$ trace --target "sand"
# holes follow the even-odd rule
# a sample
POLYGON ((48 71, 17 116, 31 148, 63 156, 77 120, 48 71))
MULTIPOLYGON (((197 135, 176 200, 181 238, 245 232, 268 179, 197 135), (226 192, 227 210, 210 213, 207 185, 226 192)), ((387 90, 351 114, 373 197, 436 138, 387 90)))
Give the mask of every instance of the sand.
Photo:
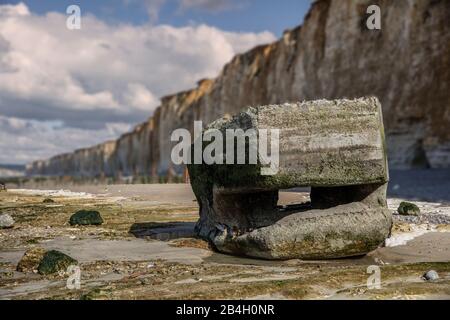
MULTIPOLYGON (((0 230, 0 299, 82 299, 162 299, 185 298, 226 299, 230 298, 249 299, 355 299, 409 299, 450 298, 450 228, 446 225, 435 224, 433 217, 450 215, 448 203, 436 201, 416 201, 426 218, 414 223, 395 215, 394 231, 386 246, 363 257, 326 261, 268 261, 229 256, 215 252, 203 241, 193 237, 193 230, 198 214, 198 207, 189 185, 129 185, 64 187, 53 190, 13 190, 0 194, 0 210, 12 215, 16 222, 13 229, 0 230), (16 272, 15 267, 25 251, 35 246, 60 250, 80 261, 82 284, 80 290, 71 290, 66 287, 67 274, 45 276, 16 272), (71 214, 81 208, 100 210, 105 222, 104 226, 72 227, 67 222, 71 214), (374 264, 381 268, 382 289, 370 290, 366 283, 369 275, 366 268, 374 264), (435 283, 422 281, 421 275, 431 269, 437 270, 442 278, 435 283), (41 201, 50 196, 56 203, 46 205, 41 201)), ((308 200, 308 193, 301 189, 281 192, 279 204, 291 204, 308 200)), ((388 199, 392 212, 403 198, 396 196, 388 199)))

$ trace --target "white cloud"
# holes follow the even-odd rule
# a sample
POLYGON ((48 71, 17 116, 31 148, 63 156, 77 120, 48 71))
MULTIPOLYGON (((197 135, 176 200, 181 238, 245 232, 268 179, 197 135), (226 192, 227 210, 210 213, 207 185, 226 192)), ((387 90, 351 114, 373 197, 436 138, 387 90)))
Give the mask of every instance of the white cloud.
POLYGON ((147 12, 150 24, 155 24, 158 20, 160 11, 162 7, 166 4, 166 0, 123 0, 123 4, 126 6, 133 5, 138 5, 145 9, 147 12))
MULTIPOLYGON (((82 15, 82 30, 67 30, 66 25, 66 15, 59 13, 49 13, 45 15, 34 15, 24 3, 16 5, 0 5, 0 115, 11 120, 9 125, 19 118, 43 122, 39 125, 27 126, 23 133, 31 144, 34 137, 28 133, 42 127, 48 128, 48 121, 60 122, 62 127, 39 131, 39 140, 48 135, 49 142, 44 144, 39 152, 25 152, 29 160, 59 152, 60 148, 50 140, 54 131, 65 135, 60 138, 67 141, 66 146, 77 147, 84 145, 73 133, 81 129, 98 130, 106 133, 108 129, 105 123, 136 123, 147 118, 158 104, 159 97, 193 87, 198 79, 216 76, 224 64, 236 54, 247 50, 256 45, 273 41, 275 36, 269 32, 257 33, 235 33, 227 32, 205 25, 177 28, 167 25, 110 25, 91 15, 82 15)), ((0 139, 2 154, 8 141, 2 133, 0 139)), ((8 156, 13 163, 14 153, 8 152, 8 156)), ((99 137, 111 137, 102 133, 99 137)), ((81 132, 81 137, 90 138, 81 132)))
POLYGON ((30 12, 27 6, 23 3, 20 3, 16 5, 4 5, 0 6, 2 7, 0 11, 0 17, 17 16, 29 16, 30 12))
POLYGON ((56 154, 68 152, 78 148, 87 147, 108 140, 115 138, 119 135, 131 129, 131 125, 127 123, 107 123, 103 129, 85 129, 65 127, 61 121, 43 121, 27 120, 11 117, 5 117, 0 115, 0 126, 1 130, 0 145, 0 163, 26 163, 33 159, 44 159, 56 154))
POLYGON ((180 0, 180 8, 183 10, 194 8, 202 9, 207 11, 216 12, 227 10, 238 6, 237 1, 233 0, 180 0))
POLYGON ((128 89, 124 96, 124 100, 125 100, 127 104, 134 108, 139 109, 146 110, 149 105, 153 105, 157 104, 158 99, 143 85, 139 83, 128 83, 128 89))
POLYGON ((145 7, 146 7, 150 22, 151 23, 156 23, 158 19, 160 9, 161 9, 166 0, 146 0, 145 3, 145 7))
MULTIPOLYGON (((189 10, 195 9, 209 12, 214 13, 243 7, 247 5, 247 1, 239 0, 176 0, 178 7, 178 13, 184 13, 189 10)), ((157 22, 159 18, 159 14, 162 8, 169 0, 123 0, 123 3, 127 6, 131 4, 139 4, 146 9, 149 19, 149 23, 153 24, 157 22)))

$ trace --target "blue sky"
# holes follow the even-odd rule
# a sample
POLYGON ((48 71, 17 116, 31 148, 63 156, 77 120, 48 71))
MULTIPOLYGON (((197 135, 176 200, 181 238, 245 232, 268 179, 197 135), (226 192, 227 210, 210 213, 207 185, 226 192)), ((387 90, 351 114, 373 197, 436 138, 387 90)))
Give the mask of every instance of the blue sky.
POLYGON ((301 24, 310 4, 311 0, 116 0, 0 0, 0 152, 0 163, 26 163, 97 144, 117 137, 148 118, 158 106, 162 96, 193 88, 199 79, 216 77, 226 63, 237 54, 242 53, 258 45, 270 43, 280 37, 283 31, 301 24), (81 9, 81 30, 68 30, 66 8, 77 3, 81 9))
MULTIPOLYGON (((158 19, 152 23, 167 24, 178 27, 188 25, 193 23, 198 24, 202 23, 228 31, 243 32, 259 32, 267 30, 272 32, 279 37, 285 29, 294 27, 302 23, 303 18, 310 6, 311 0, 216 0, 217 6, 205 4, 215 1, 193 1, 193 5, 182 8, 179 2, 175 0, 166 0, 160 7, 158 19)), ((50 11, 64 12, 68 5, 75 4, 80 6, 83 14, 90 13, 102 20, 112 23, 129 23, 138 25, 148 22, 149 18, 146 7, 146 2, 152 2, 156 4, 159 0, 27 0, 23 1, 17 0, 1 0, 0 2, 15 4, 23 2, 29 7, 31 11, 40 14, 44 14, 50 11)))

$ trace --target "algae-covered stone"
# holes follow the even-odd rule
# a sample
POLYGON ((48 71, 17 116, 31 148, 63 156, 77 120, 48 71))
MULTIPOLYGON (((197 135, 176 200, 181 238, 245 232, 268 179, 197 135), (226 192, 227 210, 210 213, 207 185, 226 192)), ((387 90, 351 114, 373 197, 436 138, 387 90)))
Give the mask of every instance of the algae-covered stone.
POLYGON ((70 265, 74 265, 78 264, 77 260, 76 260, 69 256, 61 252, 54 250, 52 250, 45 253, 38 267, 38 272, 43 275, 52 274, 57 272, 64 271, 65 272, 70 265))
POLYGON ((13 218, 8 214, 0 214, 0 229, 12 228, 13 227, 15 222, 13 218))
POLYGON ((98 211, 90 210, 92 211, 84 210, 80 210, 70 217, 70 225, 100 225, 104 222, 99 212, 98 211))
POLYGON ((36 248, 32 248, 26 251, 21 259, 18 264, 16 269, 17 271, 26 273, 29 272, 33 272, 37 271, 40 263, 44 256, 46 252, 47 251, 43 248, 37 247, 36 248))
MULTIPOLYGON (((227 253, 269 259, 324 259, 363 255, 380 246, 389 235, 392 224, 392 213, 388 210, 386 202, 386 187, 389 180, 381 106, 377 98, 350 99, 332 101, 322 100, 298 103, 253 107, 231 118, 218 119, 206 127, 205 132, 213 128, 227 134, 230 129, 241 132, 258 132, 259 137, 268 130, 279 138, 268 146, 265 151, 277 152, 279 161, 272 162, 269 171, 265 155, 257 154, 257 163, 236 164, 238 163, 217 164, 197 163, 187 165, 193 190, 200 205, 200 218, 196 226, 196 231, 200 237, 210 241, 217 250, 227 253), (277 204, 279 190, 296 187, 311 187, 311 202, 281 209, 277 204)), ((219 156, 226 160, 234 158, 237 152, 225 146, 219 156)), ((250 148, 250 137, 245 149, 238 152, 246 159, 255 154, 255 148, 250 148)), ((210 146, 208 142, 203 141, 203 150, 210 146)), ((244 135, 236 139, 246 142, 244 135)))
POLYGON ((420 214, 420 210, 418 206, 412 203, 408 202, 401 202, 397 210, 400 215, 418 215, 420 214))

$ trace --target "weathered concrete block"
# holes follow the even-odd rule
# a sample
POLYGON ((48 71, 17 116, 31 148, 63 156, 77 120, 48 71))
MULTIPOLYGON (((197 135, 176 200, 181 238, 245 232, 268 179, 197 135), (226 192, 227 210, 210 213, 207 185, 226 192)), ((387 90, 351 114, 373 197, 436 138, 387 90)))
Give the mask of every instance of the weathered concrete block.
MULTIPOLYGON (((279 130, 279 165, 272 175, 263 174, 265 165, 259 154, 257 164, 193 164, 188 166, 192 186, 200 206, 200 218, 195 228, 200 236, 209 240, 219 251, 268 259, 287 259, 292 258, 315 259, 335 258, 365 254, 382 244, 390 232, 392 217, 386 205, 386 188, 388 180, 388 172, 381 106, 376 98, 364 98, 355 100, 317 101, 252 108, 230 119, 219 119, 208 126, 206 130, 214 128, 224 133, 229 129, 279 130), (283 208, 277 206, 278 190, 300 186, 311 186, 311 202, 283 208)), ((245 151, 245 158, 249 160, 250 146, 245 151)), ((226 158, 228 150, 224 147, 222 157, 226 158)), ((203 149, 210 144, 203 142, 203 149)))

